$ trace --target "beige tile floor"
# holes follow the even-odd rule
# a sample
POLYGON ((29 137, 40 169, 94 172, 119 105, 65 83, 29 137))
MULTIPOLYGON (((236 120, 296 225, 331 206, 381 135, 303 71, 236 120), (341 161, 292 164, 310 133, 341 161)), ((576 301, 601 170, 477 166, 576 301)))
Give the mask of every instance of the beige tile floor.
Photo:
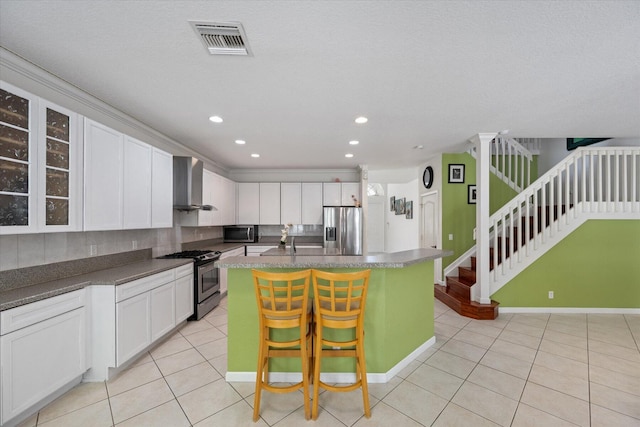
POLYGON ((426 351, 387 384, 370 384, 372 416, 369 420, 362 417, 361 395, 359 391, 346 394, 324 393, 320 396, 321 411, 317 422, 305 422, 301 394, 276 395, 264 392, 260 420, 256 423, 251 422, 254 388, 253 383, 225 383, 227 335, 226 303, 224 299, 222 305, 199 322, 190 322, 168 340, 144 356, 120 376, 106 383, 88 383, 79 385, 25 422, 23 426, 245 426, 297 426, 307 423, 316 426, 604 426, 640 426, 640 315, 528 314, 502 314, 496 321, 476 321, 459 316, 437 301, 435 305, 436 345, 426 351))

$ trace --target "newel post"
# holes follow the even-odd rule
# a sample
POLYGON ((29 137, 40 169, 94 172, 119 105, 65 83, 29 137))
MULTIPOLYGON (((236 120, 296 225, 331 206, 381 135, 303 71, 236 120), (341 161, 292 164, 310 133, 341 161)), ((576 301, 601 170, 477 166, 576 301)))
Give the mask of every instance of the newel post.
POLYGON ((489 254, 490 236, 489 228, 490 208, 490 171, 491 141, 496 137, 497 133, 479 133, 471 139, 476 148, 476 253, 477 260, 476 265, 476 286, 479 286, 479 302, 482 304, 491 304, 490 274, 490 258, 489 254))

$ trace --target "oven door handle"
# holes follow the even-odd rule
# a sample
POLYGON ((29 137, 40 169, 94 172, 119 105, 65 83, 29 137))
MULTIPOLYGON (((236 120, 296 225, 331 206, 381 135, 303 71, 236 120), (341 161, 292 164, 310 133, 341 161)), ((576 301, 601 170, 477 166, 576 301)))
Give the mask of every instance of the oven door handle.
POLYGON ((251 239, 250 235, 251 227, 247 227, 247 241, 250 241, 251 239))
POLYGON ((197 267, 198 273, 199 275, 205 272, 215 269, 214 264, 215 260, 211 260, 211 262, 198 266, 197 267))

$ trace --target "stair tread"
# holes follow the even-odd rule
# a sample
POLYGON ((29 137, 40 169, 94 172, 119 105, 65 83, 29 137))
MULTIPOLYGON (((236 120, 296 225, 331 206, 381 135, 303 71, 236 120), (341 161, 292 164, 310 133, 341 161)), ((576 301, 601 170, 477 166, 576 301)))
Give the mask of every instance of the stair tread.
POLYGON ((445 287, 438 285, 435 287, 439 287, 438 291, 443 293, 457 300, 462 304, 464 304, 481 307, 492 307, 500 305, 497 301, 491 300, 492 302, 489 304, 482 304, 472 300, 464 298, 458 295, 447 292, 445 287))
POLYGON ((434 296, 439 300, 462 316, 483 320, 490 320, 498 317, 498 302, 492 300, 490 304, 481 304, 461 296, 457 294, 448 292, 446 287, 435 284, 434 289, 434 296))
POLYGON ((447 276, 447 279, 450 279, 458 283, 459 284, 464 285, 469 287, 474 285, 476 283, 471 283, 466 281, 458 276, 447 276))

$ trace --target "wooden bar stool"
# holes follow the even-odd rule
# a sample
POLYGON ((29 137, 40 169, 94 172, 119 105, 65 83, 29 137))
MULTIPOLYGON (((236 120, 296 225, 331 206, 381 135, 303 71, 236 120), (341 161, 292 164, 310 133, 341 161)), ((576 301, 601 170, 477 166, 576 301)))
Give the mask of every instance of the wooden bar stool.
POLYGON ((262 389, 276 393, 287 393, 303 388, 304 398, 305 418, 310 419, 309 383, 311 371, 310 366, 312 353, 311 348, 311 305, 309 301, 310 279, 311 270, 307 270, 288 273, 269 273, 256 270, 252 270, 254 281, 259 317, 259 346, 254 405, 253 422, 257 421, 259 417, 261 394, 262 389), (268 383, 269 359, 274 357, 300 358, 301 363, 302 382, 287 386, 275 386, 268 383))
POLYGON ((312 270, 314 301, 314 350, 313 399, 312 418, 317 420, 319 401, 319 388, 337 392, 347 392, 362 387, 364 412, 366 417, 370 418, 370 410, 366 372, 366 365, 364 347, 364 312, 370 274, 370 270, 350 273, 334 273, 312 270), (342 385, 330 385, 320 381, 321 362, 324 357, 348 357, 355 358, 356 364, 356 378, 354 384, 342 385), (330 330, 338 330, 352 330, 347 339, 338 338, 347 332, 330 330))

